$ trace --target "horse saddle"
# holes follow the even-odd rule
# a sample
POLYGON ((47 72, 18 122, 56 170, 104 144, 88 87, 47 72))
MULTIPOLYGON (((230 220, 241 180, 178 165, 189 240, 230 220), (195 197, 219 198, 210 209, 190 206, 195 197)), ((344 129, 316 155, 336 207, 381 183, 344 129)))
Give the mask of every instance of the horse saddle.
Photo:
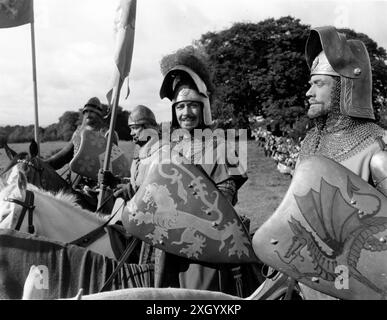
MULTIPOLYGON (((86 130, 82 130, 80 134, 81 138, 80 147, 70 163, 70 169, 74 172, 80 175, 91 179, 98 182, 98 170, 103 167, 106 149, 107 140, 103 134, 98 131, 86 130)), ((130 161, 118 146, 113 144, 112 146, 109 167, 109 169, 113 174, 125 177, 130 176, 130 161)))
POLYGON ((311 288, 341 299, 384 299, 387 292, 387 198, 361 178, 338 163, 326 158, 313 156, 304 160, 299 164, 289 188, 281 204, 271 217, 257 230, 253 238, 254 251, 260 260, 311 288))

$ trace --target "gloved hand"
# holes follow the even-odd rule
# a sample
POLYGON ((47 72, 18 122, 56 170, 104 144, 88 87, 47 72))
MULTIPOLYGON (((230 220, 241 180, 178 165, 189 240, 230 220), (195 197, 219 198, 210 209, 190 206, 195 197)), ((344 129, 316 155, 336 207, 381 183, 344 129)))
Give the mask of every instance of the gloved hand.
POLYGON ((113 189, 119 184, 121 180, 120 178, 115 176, 109 171, 103 171, 101 168, 98 173, 98 182, 100 186, 102 184, 109 187, 113 189))
POLYGON ((118 184, 114 192, 115 197, 120 197, 125 201, 127 202, 128 201, 132 198, 135 192, 134 191, 130 183, 126 183, 128 184, 118 184))

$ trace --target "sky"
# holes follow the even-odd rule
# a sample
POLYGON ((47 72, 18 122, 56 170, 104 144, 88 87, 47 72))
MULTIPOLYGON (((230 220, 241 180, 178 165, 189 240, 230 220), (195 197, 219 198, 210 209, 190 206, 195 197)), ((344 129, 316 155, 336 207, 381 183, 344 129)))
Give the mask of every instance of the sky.
MULTIPOLYGON (((130 94, 126 100, 123 88, 119 104, 125 109, 129 111, 139 104, 148 105, 154 112, 158 122, 171 120, 170 102, 166 99, 160 100, 159 91, 162 80, 159 64, 162 57, 199 39, 203 33, 220 31, 229 28, 236 22, 249 22, 256 23, 268 18, 277 18, 290 15, 313 27, 332 25, 340 28, 347 27, 366 34, 387 50, 387 0, 372 1, 368 0, 349 1, 345 0, 331 1, 302 0, 137 0, 136 30, 132 65, 129 78, 130 94)), ((103 103, 107 103, 106 94, 110 88, 114 67, 114 46, 115 42, 114 21, 119 0, 34 0, 36 53, 39 126, 44 127, 57 122, 62 114, 67 111, 76 111, 84 105, 90 97, 97 96, 103 103)), ((34 100, 32 75, 31 35, 30 24, 17 27, 0 29, 0 126, 34 124, 34 100)))

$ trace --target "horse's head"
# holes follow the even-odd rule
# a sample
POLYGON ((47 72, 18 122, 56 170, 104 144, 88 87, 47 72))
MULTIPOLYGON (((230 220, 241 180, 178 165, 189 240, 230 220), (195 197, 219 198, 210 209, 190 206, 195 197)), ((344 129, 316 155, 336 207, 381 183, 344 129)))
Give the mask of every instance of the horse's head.
POLYGON ((18 176, 16 181, 2 188, 0 192, 0 228, 9 229, 15 229, 22 211, 23 207, 17 202, 23 203, 25 202, 27 191, 27 179, 25 175, 22 171, 18 171, 18 176))
POLYGON ((36 142, 32 141, 29 148, 30 153, 24 152, 16 154, 5 169, 2 174, 10 171, 8 176, 7 183, 11 184, 18 179, 18 172, 20 171, 24 172, 28 182, 40 188, 48 191, 57 192, 61 190, 69 190, 70 187, 66 181, 48 164, 38 156, 38 151, 36 142))

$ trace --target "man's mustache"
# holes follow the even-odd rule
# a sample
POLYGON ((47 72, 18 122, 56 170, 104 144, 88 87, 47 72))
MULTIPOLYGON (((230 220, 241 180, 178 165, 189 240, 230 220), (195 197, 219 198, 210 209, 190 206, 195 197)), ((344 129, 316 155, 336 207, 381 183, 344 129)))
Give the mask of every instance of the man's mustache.
POLYGON ((312 99, 309 99, 308 102, 310 104, 322 104, 322 102, 312 99))
POLYGON ((195 120, 198 118, 195 116, 183 116, 179 118, 183 121, 188 120, 195 120))

